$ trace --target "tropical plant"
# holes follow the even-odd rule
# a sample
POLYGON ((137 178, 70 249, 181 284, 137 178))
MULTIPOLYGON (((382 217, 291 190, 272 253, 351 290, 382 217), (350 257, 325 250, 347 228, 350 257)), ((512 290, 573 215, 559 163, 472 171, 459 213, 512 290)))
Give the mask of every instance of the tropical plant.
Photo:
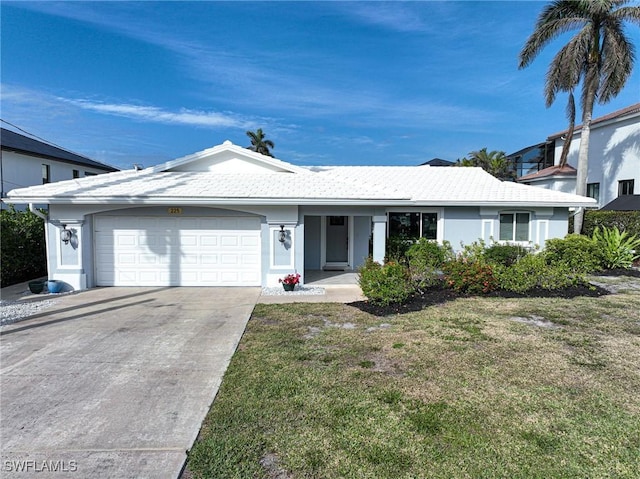
MULTIPOLYGON (((581 104, 582 108, 582 124, 577 169, 576 193, 585 196, 586 190, 590 129, 594 103, 604 104, 616 96, 623 88, 632 71, 634 59, 634 47, 625 33, 624 21, 640 24, 640 6, 625 6, 629 0, 601 0, 595 1, 557 0, 544 7, 537 20, 534 31, 529 37, 519 55, 519 69, 528 66, 552 40, 575 29, 580 29, 555 56, 550 65, 546 76, 545 97, 547 108, 551 105, 559 92, 571 93, 582 82, 581 104)), ((574 219, 574 232, 579 233, 582 228, 584 210, 579 210, 574 219)))
POLYGON ((259 127, 255 132, 251 131, 247 131, 246 134, 250 139, 251 145, 246 148, 260 154, 268 156, 273 157, 273 155, 270 150, 275 148, 273 141, 266 139, 263 130, 259 127))
POLYGON ((513 180, 515 177, 515 171, 513 166, 508 160, 504 151, 498 151, 494 150, 489 152, 486 147, 479 150, 470 152, 468 158, 464 158, 456 160, 456 166, 472 166, 481 168, 497 178, 503 180, 513 180))
POLYGON ((640 258, 640 238, 635 236, 630 236, 625 232, 620 232, 617 227, 610 229, 596 227, 593 234, 593 239, 601 250, 601 254, 603 259, 603 264, 606 269, 629 268, 632 266, 634 260, 640 258))

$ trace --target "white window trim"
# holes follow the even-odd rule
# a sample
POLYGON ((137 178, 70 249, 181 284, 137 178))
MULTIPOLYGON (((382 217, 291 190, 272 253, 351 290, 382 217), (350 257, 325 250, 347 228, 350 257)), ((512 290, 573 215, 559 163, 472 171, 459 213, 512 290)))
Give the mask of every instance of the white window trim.
POLYGON ((497 243, 501 244, 505 244, 526 246, 532 244, 532 224, 533 220, 531 211, 515 210, 509 210, 505 211, 498 211, 498 239, 497 243), (528 231, 527 235, 528 239, 525 241, 515 241, 516 229, 516 214, 527 214, 529 218, 528 223, 528 231), (510 214, 514 215, 512 233, 512 239, 508 240, 504 240, 500 239, 500 217, 504 214, 510 214))

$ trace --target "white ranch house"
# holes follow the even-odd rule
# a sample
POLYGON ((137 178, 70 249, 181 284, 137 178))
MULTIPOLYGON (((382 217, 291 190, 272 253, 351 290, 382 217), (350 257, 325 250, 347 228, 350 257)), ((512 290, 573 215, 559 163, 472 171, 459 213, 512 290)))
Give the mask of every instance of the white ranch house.
POLYGON ((25 204, 49 204, 46 230, 49 277, 65 281, 74 290, 100 286, 273 286, 287 273, 300 272, 303 283, 305 271, 328 269, 356 270, 369 255, 382 262, 388 235, 403 234, 450 242, 456 248, 480 239, 542 245, 550 238, 562 237, 567 233, 569 208, 596 206, 594 199, 497 180, 479 168, 416 166, 330 166, 305 168, 256 153, 228 142, 209 149, 144 170, 130 170, 13 190, 4 201, 25 204), (71 230, 70 242, 61 241, 61 230, 71 230))

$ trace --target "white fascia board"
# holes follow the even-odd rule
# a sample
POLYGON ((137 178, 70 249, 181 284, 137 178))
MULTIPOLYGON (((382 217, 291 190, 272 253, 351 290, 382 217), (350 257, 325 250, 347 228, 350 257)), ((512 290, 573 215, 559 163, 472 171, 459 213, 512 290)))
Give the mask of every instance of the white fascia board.
POLYGON ((53 198, 49 197, 43 198, 22 197, 6 199, 8 203, 25 204, 29 203, 42 204, 95 204, 128 205, 134 206, 139 205, 190 205, 205 206, 228 205, 284 205, 288 206, 295 205, 348 205, 353 206, 357 205, 388 206, 414 206, 413 202, 406 200, 392 200, 378 199, 374 200, 362 199, 301 199, 253 198, 181 198, 177 197, 167 198, 130 197, 125 199, 121 197, 100 197, 78 198, 61 197, 53 198))
POLYGON ((502 201, 438 201, 436 202, 424 202, 416 203, 415 206, 445 206, 488 207, 513 208, 514 207, 530 207, 534 208, 543 207, 583 207, 597 206, 597 202, 583 201, 570 201, 566 202, 552 201, 512 201, 508 202, 502 201))
POLYGON ((142 205, 169 205, 173 204, 214 206, 215 205, 323 205, 339 206, 343 205, 358 206, 391 206, 424 207, 458 206, 469 207, 558 207, 597 207, 597 202, 590 198, 572 201, 471 201, 467 200, 453 201, 414 201, 407 199, 389 199, 295 198, 286 199, 276 198, 220 198, 200 197, 196 198, 178 197, 80 197, 11 197, 2 199, 5 203, 26 204, 30 203, 39 204, 95 204, 142 205))

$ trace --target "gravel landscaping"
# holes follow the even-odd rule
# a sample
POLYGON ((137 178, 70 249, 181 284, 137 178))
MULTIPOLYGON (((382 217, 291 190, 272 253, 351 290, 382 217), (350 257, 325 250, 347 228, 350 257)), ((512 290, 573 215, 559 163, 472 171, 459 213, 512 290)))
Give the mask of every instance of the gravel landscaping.
POLYGON ((10 301, 0 300, 0 325, 5 325, 17 322, 28 318, 31 316, 39 313, 53 305, 56 304, 56 300, 47 299, 43 300, 26 302, 20 301, 10 301))
POLYGON ((262 296, 286 296, 317 295, 325 295, 325 289, 321 287, 316 287, 296 286, 295 291, 285 291, 281 286, 276 287, 266 287, 262 288, 262 296))

